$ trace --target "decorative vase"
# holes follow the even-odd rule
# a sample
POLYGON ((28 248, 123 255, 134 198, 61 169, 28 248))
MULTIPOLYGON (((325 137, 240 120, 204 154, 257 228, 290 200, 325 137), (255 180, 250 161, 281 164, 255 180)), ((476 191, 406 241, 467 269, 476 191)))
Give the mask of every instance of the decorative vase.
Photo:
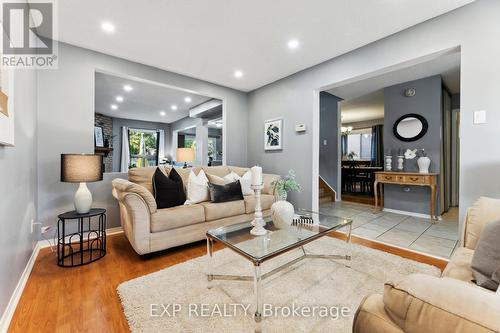
POLYGON ((273 222, 276 227, 280 229, 288 227, 292 224, 295 215, 295 211, 293 205, 287 201, 283 200, 279 200, 274 203, 271 207, 271 215, 273 222))
POLYGON ((399 171, 403 171, 404 167, 404 156, 398 156, 397 163, 397 170, 399 171))
POLYGON ((388 155, 385 158, 385 170, 387 171, 391 171, 392 169, 392 156, 388 155))
POLYGON ((430 173, 429 172, 429 168, 431 161, 429 157, 424 156, 419 158, 418 158, 417 162, 419 170, 419 173, 426 174, 430 173))

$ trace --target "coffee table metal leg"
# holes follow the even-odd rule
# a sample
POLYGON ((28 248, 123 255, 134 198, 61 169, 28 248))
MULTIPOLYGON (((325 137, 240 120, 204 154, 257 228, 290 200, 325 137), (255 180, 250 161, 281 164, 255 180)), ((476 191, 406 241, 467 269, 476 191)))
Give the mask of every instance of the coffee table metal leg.
POLYGON ((256 311, 254 317, 255 322, 259 323, 262 319, 262 306, 263 308, 262 299, 262 281, 261 270, 260 265, 254 265, 254 291, 256 303, 256 311))
POLYGON ((213 274, 213 260, 214 262, 213 255, 213 239, 209 237, 207 237, 207 251, 208 263, 207 268, 208 266, 207 279, 208 281, 207 288, 210 289, 212 288, 213 274))
POLYGON ((350 223, 348 228, 348 232, 346 236, 347 249, 348 253, 347 255, 346 253, 346 260, 351 260, 352 254, 351 240, 352 234, 352 223, 350 223))

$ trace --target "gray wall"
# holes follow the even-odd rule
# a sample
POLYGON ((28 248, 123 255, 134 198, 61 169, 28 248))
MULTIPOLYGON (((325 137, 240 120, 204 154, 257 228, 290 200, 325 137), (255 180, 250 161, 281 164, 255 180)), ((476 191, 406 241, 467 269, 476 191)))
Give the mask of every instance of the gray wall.
POLYGON ((339 134, 338 130, 339 126, 339 119, 338 104, 341 99, 333 95, 326 92, 320 92, 320 140, 319 163, 319 174, 327 184, 335 190, 337 194, 341 193, 340 189, 339 164, 339 134))
POLYGON ((312 131, 313 117, 319 117, 312 112, 319 103, 314 90, 329 88, 336 84, 340 85, 353 78, 377 75, 399 64, 411 62, 434 53, 460 46, 461 51, 461 142, 460 214, 462 220, 466 208, 481 195, 500 197, 500 149, 480 149, 485 143, 496 140, 500 126, 500 107, 498 100, 500 69, 500 45, 498 41, 500 34, 500 0, 481 0, 388 37, 268 85, 252 92, 249 97, 248 163, 260 163, 266 170, 283 174, 290 168, 296 169, 298 181, 302 183, 304 190, 300 196, 290 196, 301 206, 308 207, 312 206, 311 198, 314 149, 313 133, 319 143, 319 133, 312 131), (284 115, 285 131, 284 151, 275 153, 263 153, 263 120, 284 115), (474 110, 488 110, 488 124, 472 125, 474 110), (297 121, 308 125, 308 132, 300 137, 291 128, 297 121))
MULTIPOLYGON (((246 143, 247 113, 247 97, 245 93, 181 75, 95 52, 66 44, 59 43, 59 69, 40 71, 38 89, 38 140, 37 144, 38 162, 38 217, 46 224, 55 224, 57 214, 73 209, 73 197, 76 190, 75 184, 61 183, 59 179, 60 154, 73 152, 84 153, 92 153, 94 146, 93 132, 94 114, 94 84, 95 70, 145 79, 195 91, 203 95, 217 97, 224 100, 226 123, 226 136, 228 140, 227 163, 233 165, 247 165, 246 143)), ((108 208, 108 227, 120 226, 117 213, 117 205, 111 194, 110 178, 125 175, 121 174, 109 174, 103 182, 92 183, 88 185, 94 196, 94 206, 108 208)))
POLYGON ((30 231, 32 219, 36 220, 36 148, 35 144, 36 130, 36 72, 32 70, 22 70, 15 70, 14 84, 15 140, 15 147, 0 146, 0 188, 2 195, 0 202, 0 242, 2 250, 0 252, 0 317, 1 317, 23 272, 35 246, 36 238, 30 231))
MULTIPOLYGON (((441 77, 439 75, 384 88, 384 153, 390 151, 392 156, 397 156, 398 150, 415 149, 425 149, 427 156, 431 159, 430 172, 440 173, 441 149, 441 129, 442 121, 441 104, 442 82, 441 77), (404 142, 397 139, 393 133, 393 126, 398 118, 409 113, 419 114, 426 118, 429 126, 425 136, 415 142, 404 142), (416 88, 416 96, 409 98, 404 96, 403 91, 408 88, 416 88)), ((414 186, 407 187, 408 192, 404 191, 402 186, 396 185, 385 185, 385 207, 393 209, 425 214, 429 214, 430 189, 426 187, 414 186)), ((412 172, 418 172, 417 159, 404 161, 405 171, 412 172)), ((437 212, 441 212, 439 200, 437 200, 437 212)), ((396 159, 393 157, 393 171, 396 167, 396 159)))
POLYGON ((132 128, 141 129, 147 129, 152 130, 163 129, 165 133, 165 153, 167 157, 171 157, 171 153, 172 135, 171 128, 170 124, 145 121, 128 119, 118 118, 113 118, 113 135, 115 135, 113 142, 113 172, 120 172, 121 158, 122 128, 124 126, 132 128))

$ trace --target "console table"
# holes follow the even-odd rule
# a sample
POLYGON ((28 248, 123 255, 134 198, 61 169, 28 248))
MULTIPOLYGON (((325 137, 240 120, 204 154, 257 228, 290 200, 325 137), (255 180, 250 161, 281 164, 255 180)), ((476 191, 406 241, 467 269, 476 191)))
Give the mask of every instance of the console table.
POLYGON ((378 211, 379 193, 379 183, 380 185, 380 194, 383 198, 383 189, 382 184, 394 184, 406 186, 423 186, 430 187, 431 191, 430 206, 430 214, 432 223, 434 223, 436 217, 435 214, 435 207, 437 199, 437 173, 430 173, 426 174, 405 172, 398 172, 384 171, 382 172, 375 172, 374 193, 375 191, 375 211, 378 211))

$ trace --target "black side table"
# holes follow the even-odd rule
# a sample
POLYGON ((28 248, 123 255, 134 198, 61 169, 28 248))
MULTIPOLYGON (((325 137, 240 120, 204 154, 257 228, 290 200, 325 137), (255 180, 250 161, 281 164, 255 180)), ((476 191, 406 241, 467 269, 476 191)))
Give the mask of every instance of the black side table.
POLYGON ((106 252, 106 209, 95 208, 84 214, 78 214, 75 210, 58 215, 58 241, 57 252, 58 260, 57 265, 63 267, 74 267, 88 264, 105 256, 106 252), (77 220, 76 224, 70 222, 67 220, 77 220), (96 222, 98 224, 96 229, 96 222))

